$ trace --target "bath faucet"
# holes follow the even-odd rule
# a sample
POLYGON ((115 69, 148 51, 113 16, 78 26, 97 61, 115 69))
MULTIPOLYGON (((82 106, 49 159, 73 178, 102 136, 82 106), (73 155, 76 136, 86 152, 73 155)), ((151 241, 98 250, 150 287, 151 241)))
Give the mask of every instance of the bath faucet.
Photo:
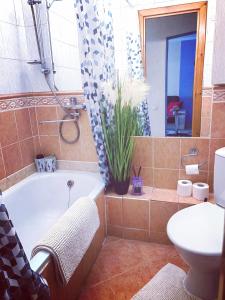
POLYGON ((70 97, 69 102, 70 103, 65 104, 64 107, 68 109, 77 110, 84 110, 86 111, 87 109, 86 104, 82 103, 78 103, 78 101, 76 97, 70 97))

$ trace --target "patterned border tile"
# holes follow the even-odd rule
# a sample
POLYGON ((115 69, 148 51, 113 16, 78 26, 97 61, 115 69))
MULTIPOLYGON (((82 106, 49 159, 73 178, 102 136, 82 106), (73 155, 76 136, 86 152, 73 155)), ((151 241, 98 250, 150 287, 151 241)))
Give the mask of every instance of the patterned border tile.
POLYGON ((202 93, 202 97, 211 97, 213 93, 213 88, 211 87, 205 87, 207 88, 203 88, 202 93))
POLYGON ((217 87, 219 88, 214 88, 213 93, 213 102, 225 102, 225 87, 217 87))
POLYGON ((20 98, 14 98, 10 99, 0 100, 0 111, 4 111, 13 110, 15 109, 29 107, 35 105, 33 104, 34 100, 33 97, 22 97, 20 98))
MULTIPOLYGON (((32 97, 23 97, 8 99, 4 99, 0 100, 0 112, 30 107, 35 106, 40 106, 57 105, 58 103, 54 96, 36 96, 32 97)), ((59 95, 57 96, 60 102, 63 104, 68 102, 68 100, 73 94, 69 95, 59 95)), ((82 95, 75 95, 75 96, 78 100, 78 102, 84 102, 84 96, 82 95)))

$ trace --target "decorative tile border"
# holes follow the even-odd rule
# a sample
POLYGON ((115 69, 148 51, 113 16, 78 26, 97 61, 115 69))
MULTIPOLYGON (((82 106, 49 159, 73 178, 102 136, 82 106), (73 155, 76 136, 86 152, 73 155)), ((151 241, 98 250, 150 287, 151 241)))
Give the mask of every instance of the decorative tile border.
POLYGON ((211 87, 205 87, 204 89, 203 87, 202 93, 202 97, 211 97, 213 93, 213 88, 211 87))
POLYGON ((221 87, 215 87, 213 91, 213 102, 225 102, 225 86, 221 87))
MULTIPOLYGON (((31 97, 21 97, 17 98, 5 99, 0 100, 0 112, 18 109, 22 108, 26 108, 36 106, 42 106, 57 105, 58 103, 54 96, 35 96, 31 97)), ((78 100, 78 102, 84 102, 84 96, 82 95, 74 95, 72 92, 71 95, 57 95, 58 98, 61 103, 64 104, 68 102, 68 100, 71 96, 75 96, 78 100)))
POLYGON ((32 97, 23 97, 19 98, 14 98, 10 99, 0 100, 0 112, 3 111, 7 111, 22 108, 33 106, 34 106, 34 98, 32 97))

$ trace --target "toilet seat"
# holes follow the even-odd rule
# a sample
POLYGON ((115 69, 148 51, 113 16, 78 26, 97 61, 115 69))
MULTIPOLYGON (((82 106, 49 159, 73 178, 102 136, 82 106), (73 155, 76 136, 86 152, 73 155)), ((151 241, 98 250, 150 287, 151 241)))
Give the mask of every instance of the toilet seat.
POLYGON ((206 202, 205 202, 181 210, 173 215, 170 219, 167 225, 167 233, 171 241, 177 246, 191 252, 209 256, 214 255, 221 255, 222 253, 223 234, 224 226, 224 210, 222 207, 206 202))

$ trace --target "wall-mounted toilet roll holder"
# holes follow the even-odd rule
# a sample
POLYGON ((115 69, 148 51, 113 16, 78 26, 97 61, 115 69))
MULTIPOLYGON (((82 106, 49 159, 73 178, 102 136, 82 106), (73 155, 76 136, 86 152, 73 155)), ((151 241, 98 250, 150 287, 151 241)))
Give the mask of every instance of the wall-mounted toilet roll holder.
MULTIPOLYGON (((199 150, 196 148, 190 148, 189 151, 189 153, 182 156, 181 159, 181 164, 185 169, 186 164, 184 162, 185 159, 189 157, 198 156, 199 154, 199 150)), ((199 164, 198 163, 199 169, 208 162, 206 161, 203 162, 199 164)))

